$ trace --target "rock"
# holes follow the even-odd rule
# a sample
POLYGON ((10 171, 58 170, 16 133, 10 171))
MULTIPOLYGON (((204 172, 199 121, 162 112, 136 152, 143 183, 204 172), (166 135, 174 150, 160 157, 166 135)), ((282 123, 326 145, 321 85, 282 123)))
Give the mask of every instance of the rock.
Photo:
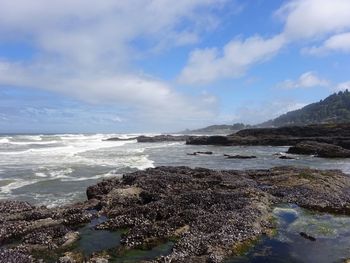
POLYGON ((76 261, 72 258, 69 256, 62 256, 64 257, 60 257, 58 261, 58 263, 76 263, 76 261))
POLYGON ((89 200, 92 199, 97 199, 101 196, 102 196, 106 194, 115 187, 117 187, 118 186, 120 182, 114 178, 113 180, 104 180, 100 183, 96 185, 88 187, 86 191, 87 197, 89 200))
POLYGON ((325 143, 321 143, 312 141, 307 141, 305 142, 301 142, 294 146, 289 148, 288 153, 297 154, 315 155, 316 157, 333 158, 350 158, 350 150, 345 149, 339 146, 334 145, 325 143))
POLYGON ((313 237, 303 232, 298 233, 300 234, 300 236, 311 241, 316 241, 316 238, 313 237))
POLYGON ((20 248, 0 248, 0 263, 34 263, 34 259, 33 258, 26 249, 20 248))
POLYGON ((187 138, 186 143, 186 144, 199 145, 231 145, 231 142, 229 137, 227 136, 191 136, 187 138))
POLYGON ((158 260, 160 262, 172 261, 177 262, 221 262, 232 253, 232 247, 238 247, 242 244, 249 243, 273 226, 269 220, 273 204, 284 203, 291 203, 313 210, 350 214, 350 198, 349 194, 350 178, 346 175, 339 171, 321 171, 288 167, 275 168, 267 170, 225 171, 215 171, 201 168, 195 169, 184 167, 161 167, 137 172, 124 177, 117 186, 118 191, 113 190, 100 197, 103 205, 102 211, 108 215, 109 219, 105 222, 97 226, 97 229, 105 229, 114 230, 128 227, 128 232, 124 234, 121 241, 123 246, 128 248, 149 247, 162 241, 177 236, 177 241, 171 254, 158 260), (142 189, 140 195, 129 195, 126 199, 123 191, 131 187, 142 189), (144 202, 141 197, 145 191, 148 200, 144 202))
POLYGON ((331 125, 327 124, 303 126, 294 126, 277 128, 251 129, 242 130, 234 134, 226 136, 204 136, 190 137, 186 140, 186 144, 199 145, 214 145, 231 146, 248 145, 246 146, 257 145, 286 146, 286 145, 293 146, 301 142, 308 141, 313 141, 337 145, 350 150, 350 123, 346 124, 333 124, 331 125))
POLYGON ((111 137, 113 138, 109 138, 102 141, 128 141, 137 140, 137 137, 127 138, 111 137))
MULTIPOLYGON (((64 256, 59 258, 58 261, 58 263, 78 263, 83 262, 83 260, 81 256, 81 255, 71 252, 66 252, 64 256)), ((85 263, 85 260, 84 261, 85 263)))
POLYGON ((283 155, 279 157, 279 159, 290 160, 294 160, 295 158, 289 156, 283 155))
POLYGON ((253 159, 257 158, 256 156, 242 155, 233 155, 225 154, 223 155, 229 159, 253 159))
MULTIPOLYGON (((96 230, 118 230, 127 228, 129 230, 122 234, 120 250, 126 250, 132 248, 151 248, 170 239, 175 243, 170 254, 154 260, 153 262, 223 262, 243 245, 248 245, 265 233, 270 232, 275 226, 272 219, 274 206, 281 203, 294 204, 310 210, 350 215, 350 176, 336 170, 325 171, 287 167, 281 167, 264 170, 240 170, 219 171, 200 168, 193 169, 186 167, 159 167, 123 175, 123 178, 111 178, 90 187, 88 192, 90 200, 59 208, 49 209, 11 201, 0 201, 0 239, 2 247, 0 251, 0 262, 36 262, 40 260, 34 252, 39 249, 47 253, 66 253, 57 262, 107 262, 108 258, 103 253, 94 255, 88 260, 80 253, 72 252, 71 246, 78 238, 76 225, 89 223, 93 216, 103 215, 108 218, 95 225, 96 230), (91 211, 91 207, 98 207, 99 211, 91 211), (15 212, 11 212, 11 207, 16 208, 15 212)), ((307 234, 300 236, 313 240, 307 234)))
POLYGON ((198 155, 211 155, 214 153, 210 151, 204 151, 206 152, 200 151, 198 151, 193 153, 189 153, 186 155, 195 155, 193 156, 198 155))
POLYGON ((130 138, 123 138, 115 137, 109 138, 103 141, 126 141, 137 140, 137 142, 143 143, 147 143, 166 142, 181 142, 181 141, 185 142, 190 136, 186 135, 161 135, 151 136, 147 136, 141 135, 143 136, 139 136, 130 138))
POLYGON ((94 256, 96 257, 92 257, 89 261, 89 263, 107 263, 109 262, 108 259, 101 257, 94 256))
POLYGON ((33 206, 32 206, 27 202, 12 200, 0 200, 0 213, 6 213, 13 214, 21 212, 33 210, 33 206))
POLYGON ((160 142, 181 142, 181 141, 185 142, 188 138, 190 136, 184 135, 180 135, 176 136, 172 135, 159 135, 155 136, 140 136, 136 138, 138 142, 145 142, 149 143, 160 142))

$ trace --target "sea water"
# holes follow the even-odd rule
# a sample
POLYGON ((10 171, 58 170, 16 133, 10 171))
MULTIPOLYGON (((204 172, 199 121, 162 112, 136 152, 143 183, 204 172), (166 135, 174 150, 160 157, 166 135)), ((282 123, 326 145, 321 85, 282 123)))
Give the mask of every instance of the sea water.
POLYGON ((187 145, 183 142, 139 143, 135 140, 119 141, 106 141, 106 139, 114 137, 133 138, 138 134, 57 134, 55 135, 6 135, 0 136, 0 199, 10 199, 25 200, 35 204, 45 205, 52 207, 86 199, 85 192, 87 187, 109 177, 120 176, 125 173, 157 166, 178 166, 201 167, 216 169, 258 169, 289 165, 325 169, 340 169, 350 174, 350 162, 346 159, 326 159, 309 156, 295 156, 294 160, 280 160, 276 154, 286 152, 289 147, 268 147, 264 146, 252 147, 199 146, 187 145), (256 155, 257 159, 227 159, 224 154, 256 155), (197 151, 212 151, 213 155, 198 155, 192 156, 187 154, 197 151))

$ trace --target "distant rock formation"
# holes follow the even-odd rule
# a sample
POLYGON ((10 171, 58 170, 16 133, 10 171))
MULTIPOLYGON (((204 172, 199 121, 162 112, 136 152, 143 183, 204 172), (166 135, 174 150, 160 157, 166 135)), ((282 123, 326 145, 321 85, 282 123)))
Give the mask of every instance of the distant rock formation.
POLYGON ((295 146, 299 144, 296 148, 292 148, 293 153, 302 153, 314 154, 320 157, 344 157, 349 158, 348 151, 350 148, 350 123, 344 124, 327 124, 319 125, 297 126, 274 128, 246 129, 227 136, 205 136, 189 137, 186 143, 196 145, 211 145, 234 146, 244 145, 249 146, 265 145, 266 146, 295 146), (298 143, 309 142, 306 144, 300 144, 298 143))

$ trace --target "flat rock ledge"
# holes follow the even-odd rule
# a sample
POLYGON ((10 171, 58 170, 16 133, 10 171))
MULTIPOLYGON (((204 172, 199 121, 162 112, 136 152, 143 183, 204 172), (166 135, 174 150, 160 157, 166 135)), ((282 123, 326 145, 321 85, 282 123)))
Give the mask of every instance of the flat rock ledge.
MULTIPOLYGON (((0 201, 0 262, 40 262, 32 252, 39 248, 50 250, 65 247, 70 236, 71 242, 76 225, 85 224, 94 216, 105 215, 109 219, 95 227, 99 229, 108 230, 127 229, 122 236, 120 251, 135 248, 149 248, 172 239, 175 245, 169 255, 155 259, 151 262, 222 262, 228 257, 240 252, 243 247, 249 244, 264 234, 268 234, 275 227, 272 218, 272 210, 275 205, 283 203, 292 203, 311 210, 342 214, 350 214, 350 177, 337 170, 325 171, 287 167, 280 167, 267 170, 225 171, 217 171, 199 168, 193 169, 186 167, 159 167, 124 175, 121 179, 114 178, 103 181, 87 189, 88 201, 56 209, 48 209, 44 207, 35 207, 25 202, 11 201, 0 201), (99 211, 94 215, 92 208, 99 211)), ((69 252, 68 245, 65 253, 69 252)))

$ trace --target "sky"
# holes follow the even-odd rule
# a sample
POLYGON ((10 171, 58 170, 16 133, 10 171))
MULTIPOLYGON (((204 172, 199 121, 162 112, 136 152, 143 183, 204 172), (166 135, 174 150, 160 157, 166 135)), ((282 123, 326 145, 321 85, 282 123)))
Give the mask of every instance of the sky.
POLYGON ((230 124, 238 122, 256 124, 276 117, 281 114, 320 100, 335 92, 350 88, 350 0, 127 0, 30 0, 0 0, 0 133, 78 133, 111 132, 115 133, 146 132, 170 132, 216 124, 230 124))

